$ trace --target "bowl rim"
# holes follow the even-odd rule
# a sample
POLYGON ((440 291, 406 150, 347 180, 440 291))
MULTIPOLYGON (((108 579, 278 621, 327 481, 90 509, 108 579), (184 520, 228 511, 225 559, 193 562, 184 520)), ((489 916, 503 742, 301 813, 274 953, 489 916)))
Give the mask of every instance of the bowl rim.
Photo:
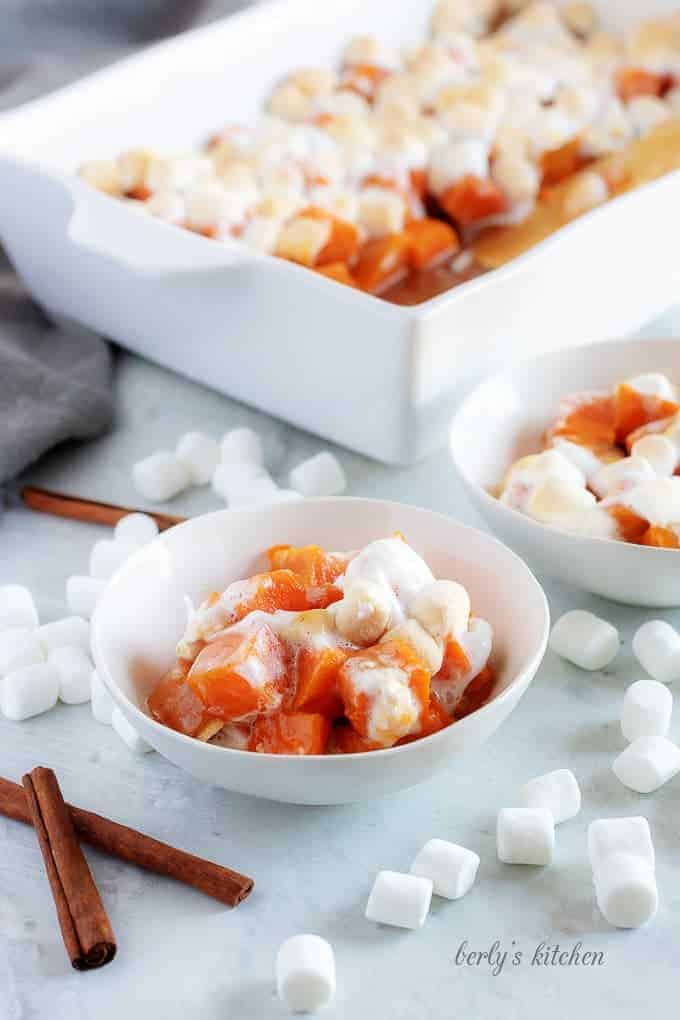
POLYGON ((620 540, 597 536, 577 535, 561 529, 550 523, 539 522, 518 510, 503 503, 480 484, 472 479, 462 467, 457 454, 457 430, 466 411, 482 390, 496 381, 507 377, 517 370, 539 369, 542 364, 554 360, 578 358, 587 352, 602 350, 604 355, 608 349, 641 346, 651 342, 669 346, 679 345, 679 361, 680 357, 680 343, 676 337, 641 337, 614 338, 593 342, 573 348, 562 348, 506 365, 499 370, 483 377, 468 391, 454 414, 449 430, 449 453, 456 475, 468 489, 474 492, 476 498, 494 513, 504 514, 527 529, 531 541, 540 543, 540 536, 545 536, 546 531, 595 550, 610 549, 618 550, 618 555, 635 556, 644 555, 658 559, 662 556, 680 553, 680 549, 639 545, 620 540))
MULTIPOLYGON (((200 747, 212 754, 228 753, 235 756, 276 761, 341 761, 346 758, 361 759, 391 756, 407 752, 415 746, 442 740, 453 726, 465 725, 471 718, 489 714, 492 705, 501 704, 512 697, 525 676, 529 675, 528 687, 545 655, 550 631, 550 611, 546 594, 533 572, 521 557, 497 538, 486 531, 464 524, 455 517, 416 505, 365 497, 325 497, 305 500, 306 504, 320 505, 339 504, 362 504, 368 508, 378 506, 422 513, 439 518, 466 532, 475 534, 513 560, 523 573, 527 587, 537 596, 542 613, 541 634, 533 651, 507 686, 470 714, 436 732, 401 745, 367 751, 338 754, 305 755, 250 751, 246 749, 220 747, 196 739, 164 725, 145 713, 124 694, 110 676, 104 657, 100 650, 101 612, 97 605, 91 620, 91 645, 97 671, 114 702, 122 701, 133 715, 188 746, 200 747)), ((198 520, 225 515, 247 517, 267 509, 263 507, 255 509, 223 509, 197 515, 163 532, 151 542, 137 550, 120 566, 109 581, 113 581, 126 574, 138 556, 151 546, 164 541, 164 535, 179 529, 191 529, 198 520)))

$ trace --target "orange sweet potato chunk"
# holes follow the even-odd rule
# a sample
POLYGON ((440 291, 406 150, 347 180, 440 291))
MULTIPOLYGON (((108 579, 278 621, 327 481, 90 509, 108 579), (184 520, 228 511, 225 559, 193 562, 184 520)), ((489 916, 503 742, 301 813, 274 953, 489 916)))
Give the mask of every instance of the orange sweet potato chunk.
POLYGON ((418 732, 408 735, 397 742, 398 745, 405 744, 437 732, 451 724, 453 720, 446 710, 436 697, 431 696, 428 704, 422 715, 420 726, 418 732))
POLYGON ((274 714, 258 718, 253 725, 248 749, 255 752, 279 754, 316 755, 325 753, 331 728, 329 720, 321 714, 308 712, 293 712, 281 711, 274 714))
POLYGON ((640 544, 653 547, 676 549, 680 548, 680 539, 675 531, 669 528, 658 526, 650 526, 640 540, 640 544))
POLYGON ((204 704, 193 689, 187 682, 185 670, 175 667, 164 676, 148 699, 148 705, 153 718, 171 728, 192 737, 200 731, 208 718, 204 704))
POLYGON ((614 399, 609 396, 598 396, 584 402, 568 414, 552 431, 553 436, 561 436, 581 445, 592 447, 603 447, 615 445, 616 439, 615 421, 616 417, 616 407, 614 399))
POLYGON ((291 569, 279 569, 253 576, 246 587, 244 596, 234 609, 234 623, 255 610, 271 613, 279 609, 294 611, 302 611, 308 607, 304 583, 291 569))
POLYGON ((606 508, 608 513, 613 519, 617 525, 619 538, 624 541, 632 543, 639 544, 649 527, 649 522, 635 514, 632 510, 622 505, 614 505, 606 508))
POLYGON ((399 233, 368 241, 361 247, 354 271, 354 277, 361 289, 375 294, 397 280, 407 268, 411 243, 409 236, 405 233, 399 233))
POLYGON ((623 102, 627 102, 638 96, 661 96, 668 85, 668 77, 658 74, 642 68, 622 68, 616 74, 616 87, 619 97, 623 102))
POLYGON ((352 223, 335 216, 327 210, 314 206, 309 206, 299 214, 306 218, 329 221, 331 225, 331 232, 328 240, 317 256, 315 265, 319 267, 327 264, 340 263, 347 263, 355 257, 359 248, 360 239, 358 230, 352 223))
POLYGON ((496 675, 492 666, 488 663, 480 673, 470 682, 456 708, 455 715, 456 720, 461 719, 480 708, 490 697, 496 682, 496 675))
POLYGON ((506 200, 502 191, 493 181, 473 175, 467 175, 439 195, 439 203, 449 217, 457 223, 464 226, 481 221, 489 217, 502 213, 506 210, 506 200))
POLYGON ((271 547, 267 554, 273 571, 284 570, 291 571, 297 575, 305 585, 319 585, 332 584, 345 570, 348 561, 345 557, 326 553, 319 545, 311 545, 299 547, 283 544, 271 547))
POLYGON ((342 262, 333 262, 320 266, 318 266, 316 270, 319 274, 344 285, 357 288, 358 284, 346 264, 342 262))
POLYGON ((437 677, 439 679, 452 680, 461 678, 470 670, 471 666, 470 662, 463 648, 455 639, 449 638, 445 646, 443 662, 437 677))
POLYGON ((409 674, 408 684, 424 710, 430 700, 430 674, 410 644, 402 640, 393 640, 384 642, 350 654, 338 672, 337 683, 345 714, 354 729, 363 736, 367 736, 372 705, 369 696, 363 691, 356 689, 352 679, 351 671, 345 668, 348 663, 352 662, 352 667, 356 668, 357 663, 368 669, 388 667, 401 669, 409 674))
POLYGON ((337 683, 339 670, 347 657, 347 653, 340 649, 325 648, 321 649, 307 648, 303 647, 297 652, 294 671, 295 683, 295 691, 292 702, 293 710, 319 713, 331 718, 337 718, 342 715, 343 707, 338 691, 337 683))
POLYGON ((447 255, 455 255, 460 249, 460 242, 457 234, 453 227, 442 221, 430 218, 412 220, 405 228, 405 232, 411 240, 408 256, 411 266, 416 269, 423 269, 436 260, 447 255))
POLYGON ((545 151, 542 155, 540 161, 541 175, 541 184, 543 188, 550 188, 576 173, 591 161, 584 153, 581 141, 576 138, 555 149, 545 151))
POLYGON ((625 384, 617 386, 615 401, 615 418, 614 425, 615 435, 618 442, 624 443, 629 434, 652 422, 672 416, 678 409, 678 405, 658 397, 642 394, 625 384))
POLYGON ((266 624, 253 635, 228 633, 210 643, 199 653, 188 674, 188 681, 209 714, 227 721, 241 719, 253 713, 278 706, 286 680, 287 654, 284 644, 266 624), (256 684, 252 682, 253 673, 264 678, 256 684))
POLYGON ((361 753, 383 749, 381 745, 358 733, 347 721, 343 720, 334 726, 329 742, 328 749, 330 753, 341 753, 346 754, 361 753))

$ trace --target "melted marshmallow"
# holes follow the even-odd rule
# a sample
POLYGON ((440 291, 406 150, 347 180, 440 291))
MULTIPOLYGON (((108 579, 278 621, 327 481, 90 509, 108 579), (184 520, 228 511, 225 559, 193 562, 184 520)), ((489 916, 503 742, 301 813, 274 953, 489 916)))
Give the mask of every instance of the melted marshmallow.
POLYGON ((359 552, 349 564, 344 575, 336 580, 335 585, 344 591, 348 591, 355 583, 368 581, 381 586, 388 594, 390 609, 389 630, 406 620, 411 601, 421 588, 434 581, 434 576, 424 560, 402 539, 393 537, 372 542, 359 552))

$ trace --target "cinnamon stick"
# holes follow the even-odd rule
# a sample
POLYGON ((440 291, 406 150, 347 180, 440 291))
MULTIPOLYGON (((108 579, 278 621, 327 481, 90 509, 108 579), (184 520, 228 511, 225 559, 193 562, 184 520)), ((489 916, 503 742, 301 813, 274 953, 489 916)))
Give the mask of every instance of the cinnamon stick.
MULTIPOLYGON (((182 882, 231 907, 235 907, 251 893, 254 883, 251 878, 230 869, 179 850, 149 836, 99 815, 67 804, 75 830, 82 840, 95 847, 148 870, 182 882)), ((28 824, 33 822, 22 787, 0 776, 0 814, 28 824)))
POLYGON ((101 967, 113 960, 116 952, 116 942, 106 911, 79 843, 73 823, 52 770, 39 767, 22 777, 26 800, 38 840, 51 889, 65 946, 73 967, 83 971, 101 967))
POLYGON ((21 494, 23 502, 30 508, 39 512, 95 524, 115 526, 122 517, 135 512, 142 512, 153 518, 161 531, 184 522, 186 518, 167 514, 103 503, 34 487, 25 487, 21 494))

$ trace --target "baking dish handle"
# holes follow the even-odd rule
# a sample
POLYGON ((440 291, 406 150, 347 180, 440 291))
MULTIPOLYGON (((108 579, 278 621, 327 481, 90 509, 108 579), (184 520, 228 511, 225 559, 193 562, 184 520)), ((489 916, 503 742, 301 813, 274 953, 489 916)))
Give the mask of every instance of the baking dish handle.
POLYGON ((211 242, 189 231, 178 230, 149 215, 146 211, 97 191, 84 182, 77 180, 69 182, 74 207, 67 227, 68 239, 78 248, 110 258, 135 273, 156 276, 171 274, 193 273, 233 266, 251 260, 256 256, 237 242, 211 242))

